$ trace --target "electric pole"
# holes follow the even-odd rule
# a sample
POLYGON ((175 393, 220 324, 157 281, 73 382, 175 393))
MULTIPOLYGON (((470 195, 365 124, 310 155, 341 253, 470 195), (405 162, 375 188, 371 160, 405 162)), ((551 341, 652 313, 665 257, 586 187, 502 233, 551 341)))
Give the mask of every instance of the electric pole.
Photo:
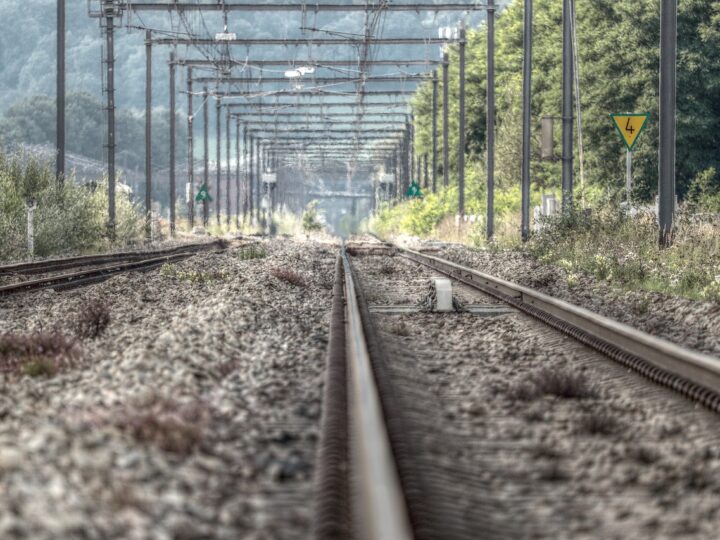
POLYGON ((562 67, 563 71, 562 84, 562 208, 564 213, 572 211, 573 200, 573 71, 572 18, 573 10, 571 4, 572 0, 563 0, 563 34, 562 67))
MULTIPOLYGON (((209 101, 208 87, 205 85, 203 95, 203 111, 204 145, 204 185, 209 195, 210 192, 209 179, 209 101)), ((209 202, 206 196, 203 200, 203 226, 207 229, 209 222, 209 202)))
POLYGON ((432 83, 433 87, 432 96, 432 192, 436 194, 437 188, 437 129, 438 95, 438 81, 437 70, 434 69, 432 83))
POLYGON ((169 64, 170 76, 170 84, 169 88, 170 100, 170 115, 169 124, 170 134, 169 179, 170 187, 169 185, 170 225, 170 237, 175 237, 176 221, 176 168, 175 170, 176 160, 176 79, 175 72, 176 68, 175 61, 175 55, 171 51, 169 64))
POLYGON ((115 141, 114 66, 114 22, 115 8, 113 0, 105 0, 103 5, 106 28, 105 27, 106 39, 106 82, 107 102, 106 106, 107 122, 107 150, 108 172, 108 234, 111 240, 115 240, 116 212, 116 198, 115 141))
POLYGON ((449 183, 449 124, 449 54, 444 51, 442 60, 443 94, 443 116, 442 120, 443 138, 443 183, 444 187, 448 187, 449 183))
POLYGON ((673 242, 673 220, 675 207, 676 109, 676 72, 677 50, 677 0, 662 0, 661 5, 660 53, 660 121, 659 170, 659 196, 658 209, 659 231, 659 246, 668 248, 673 242))
POLYGON ((494 235, 494 180, 495 158, 495 39, 494 25, 495 21, 495 11, 494 0, 487 0, 487 15, 487 117, 486 121, 487 139, 487 211, 486 236, 489 241, 494 235))
POLYGON ((56 97, 56 179, 61 186, 64 182, 65 170, 65 110, 66 106, 65 91, 65 65, 66 11, 66 4, 65 0, 57 0, 57 52, 56 97))
POLYGON ((187 103, 188 107, 187 118, 187 146, 188 176, 186 189, 188 196, 187 205, 188 203, 188 218, 191 231, 195 224, 194 193, 194 147, 193 132, 194 124, 193 99, 192 66, 187 67, 187 91, 188 99, 187 103))
POLYGON ((465 57, 466 39, 465 28, 460 28, 459 55, 459 126, 458 149, 458 212, 462 219, 465 213, 465 115, 465 57))
POLYGON ((216 206, 216 222, 219 227, 221 224, 221 140, 222 136, 221 121, 221 101, 219 97, 216 100, 216 206))
POLYGON ((523 42, 524 46, 523 67, 523 106, 522 139, 521 192, 521 236, 523 241, 528 241, 530 233, 530 167, 531 151, 530 147, 531 141, 531 88, 532 66, 532 0, 525 0, 524 9, 524 35, 523 42))
POLYGON ((146 31, 145 45, 146 51, 146 79, 145 112, 145 233, 147 241, 152 239, 152 153, 151 149, 152 131, 152 45, 151 30, 146 31))

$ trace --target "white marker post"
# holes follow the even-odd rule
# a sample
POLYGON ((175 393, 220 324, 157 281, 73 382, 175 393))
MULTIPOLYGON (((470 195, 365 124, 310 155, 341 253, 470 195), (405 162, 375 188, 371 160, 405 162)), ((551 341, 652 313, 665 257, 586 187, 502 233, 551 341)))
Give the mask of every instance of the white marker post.
POLYGON ((626 159, 626 183, 627 199, 628 209, 630 206, 631 201, 632 179, 632 151, 627 150, 626 159))
POLYGON ((626 146, 626 194, 628 209, 630 211, 632 184, 632 153, 635 145, 640 135, 645 128, 650 113, 621 113, 609 115, 613 121, 615 128, 621 137, 626 146))

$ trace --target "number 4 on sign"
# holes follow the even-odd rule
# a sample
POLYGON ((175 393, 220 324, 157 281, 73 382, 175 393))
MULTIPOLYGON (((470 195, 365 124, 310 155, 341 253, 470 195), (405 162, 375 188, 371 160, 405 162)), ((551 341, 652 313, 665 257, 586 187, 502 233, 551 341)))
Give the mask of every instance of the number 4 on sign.
POLYGON ((631 114, 612 114, 610 115, 614 123, 615 127, 625 144, 629 152, 632 152, 635 145, 645 127, 650 113, 633 113, 631 114))

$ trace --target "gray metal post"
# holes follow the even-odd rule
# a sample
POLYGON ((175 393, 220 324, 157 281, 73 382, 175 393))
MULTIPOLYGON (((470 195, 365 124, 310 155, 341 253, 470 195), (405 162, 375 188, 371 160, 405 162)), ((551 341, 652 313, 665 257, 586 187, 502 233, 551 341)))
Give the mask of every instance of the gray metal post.
POLYGON ((221 156, 222 139, 221 104, 221 99, 216 97, 216 206, 216 222, 219 227, 221 223, 221 196, 222 192, 221 179, 221 156))
POLYGON ((460 28, 459 51, 459 123, 458 146, 458 213, 463 217, 465 210, 465 118, 465 59, 466 39, 465 28, 460 28))
POLYGON ((236 220, 236 229, 240 229, 240 217, 241 207, 240 198, 241 174, 240 169, 241 165, 240 146, 240 119, 236 118, 236 146, 235 150, 236 154, 236 176, 235 180, 236 188, 236 205, 235 203, 236 212, 235 216, 236 220))
MULTIPOLYGON (((204 134, 204 157, 204 184, 209 194, 210 193, 209 178, 209 101, 208 87, 205 85, 203 96, 204 100, 203 104, 204 134)), ((209 224, 209 202, 206 198, 203 202, 203 225, 206 229, 209 224)))
POLYGON ((226 108, 226 184, 226 213, 227 211, 226 222, 227 226, 229 227, 231 223, 231 146, 231 125, 230 108, 228 105, 226 108))
POLYGON ((114 80, 114 12, 115 8, 114 3, 106 1, 104 6, 106 22, 106 52, 107 102, 106 106, 107 118, 107 150, 108 172, 108 233, 111 239, 115 239, 116 211, 116 181, 115 158, 115 129, 114 80))
POLYGON ((675 189, 676 129, 676 71, 677 49, 677 0, 662 0, 661 5, 660 52, 660 125, 659 164, 659 206, 658 210, 659 226, 659 243, 661 247, 668 247, 672 244, 674 211, 675 207, 675 189))
POLYGON ((563 0, 563 56, 562 67, 563 71, 562 86, 562 204, 563 212, 571 211, 573 203, 573 87, 574 80, 573 69, 572 22, 572 0, 563 0))
POLYGON ((255 175, 254 166, 255 142, 255 138, 251 134, 250 138, 248 171, 249 189, 248 193, 249 199, 249 208, 250 222, 254 221, 254 179, 255 175))
POLYGON ((522 146, 521 185, 521 236, 523 241, 528 241, 530 233, 530 184, 531 134, 531 105, 532 61, 532 28, 533 10, 532 0, 525 0, 524 9, 524 35, 523 42, 524 46, 523 69, 523 101, 522 146))
MULTIPOLYGON (((410 168, 409 169, 410 172, 409 177, 409 183, 416 181, 415 156, 414 142, 415 142, 414 115, 413 113, 410 114, 409 135, 409 139, 408 156, 410 168)), ((419 170, 418 175, 419 177, 419 170)))
POLYGON ((432 101, 432 182, 432 192, 436 194, 437 188, 437 126, 438 92, 438 81, 437 70, 434 70, 432 82, 433 86, 432 101))
POLYGON ((152 147, 151 143, 152 139, 152 36, 151 31, 147 30, 145 39, 146 53, 146 79, 145 112, 145 234, 147 240, 151 240, 152 236, 152 147))
POLYGON ((243 184, 244 184, 243 195, 243 222, 245 224, 248 216, 250 185, 249 151, 248 129, 246 124, 244 124, 243 129, 243 175, 244 179, 243 184))
POLYGON ((495 159, 495 23, 495 9, 494 0, 488 0, 487 5, 487 120, 486 124, 487 136, 487 179, 486 236, 489 241, 494 235, 494 181, 495 159))
POLYGON ((260 219, 262 187, 261 174, 261 165, 262 153, 261 140, 259 137, 256 141, 256 164, 255 179, 256 183, 255 190, 255 206, 256 218, 259 224, 260 219))
POLYGON ((191 230, 194 226, 195 222, 194 193, 195 189, 194 182, 194 167, 193 128, 194 124, 193 109, 193 96, 192 92, 193 88, 192 79, 192 68, 190 65, 187 69, 188 114, 187 115, 187 153, 188 185, 186 190, 189 194, 188 207, 188 219, 191 230))
POLYGON ((446 51, 443 55, 443 61, 442 65, 443 73, 443 117, 442 121, 443 127, 443 184, 446 188, 449 184, 449 55, 446 51))
POLYGON ((169 64, 170 72, 170 86, 169 90, 170 98, 170 117, 169 121, 170 133, 170 143, 169 172, 170 194, 169 198, 170 214, 170 236, 174 238, 176 225, 176 177, 175 179, 176 171, 176 97, 176 78, 175 73, 176 69, 175 56, 171 51, 169 64))
POLYGON ((57 0, 57 49, 56 100, 56 150, 57 154, 56 159, 56 177, 58 182, 62 185, 64 181, 65 171, 65 65, 66 12, 65 0, 57 0))
POLYGON ((424 187, 426 190, 429 186, 429 180, 428 161, 428 157, 427 153, 425 153, 421 156, 423 156, 423 167, 424 183, 424 187))

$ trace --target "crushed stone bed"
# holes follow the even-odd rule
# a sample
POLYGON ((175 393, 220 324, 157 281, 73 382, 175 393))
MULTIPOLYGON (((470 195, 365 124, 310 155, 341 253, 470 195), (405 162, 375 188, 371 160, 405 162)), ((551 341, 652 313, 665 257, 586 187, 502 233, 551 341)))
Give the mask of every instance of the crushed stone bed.
POLYGON ((0 300, 0 335, 57 331, 71 337, 75 319, 93 302, 108 306, 110 325, 99 337, 78 339, 79 358, 53 375, 33 377, 15 373, 0 373, 0 538, 307 538, 310 531, 314 453, 317 439, 336 246, 280 239, 262 242, 266 257, 244 259, 239 248, 219 254, 202 254, 159 271, 118 275, 103 283, 66 292, 43 291, 0 300), (299 286, 274 276, 289 269, 300 277, 299 286))
MULTIPOLYGON (((416 426, 421 426, 415 438, 423 441, 426 462, 436 476, 455 481, 458 491, 450 510, 459 513, 461 518, 481 523, 483 538, 648 538, 715 538, 720 519, 716 500, 720 491, 720 417, 692 404, 675 393, 651 383, 589 349, 522 314, 483 317, 466 313, 441 314, 374 314, 388 356, 392 373, 416 426), (550 392, 536 392, 534 382, 546 372, 569 373, 584 380, 589 391, 583 396, 561 397, 550 392)), ((386 256, 393 270, 381 271, 382 257, 354 257, 353 262, 371 306, 384 301, 386 291, 390 291, 392 303, 415 304, 422 283, 431 274, 410 262, 386 256)), ((486 301, 479 293, 474 302, 486 301)))
POLYGON ((528 254, 516 251, 491 251, 474 249, 454 244, 444 244, 436 242, 423 242, 404 239, 399 242, 412 248, 428 246, 439 249, 438 255, 456 263, 517 283, 580 306, 615 320, 691 349, 720 357, 720 303, 698 301, 654 292, 640 291, 624 291, 611 287, 608 283, 583 274, 575 274, 569 282, 567 272, 562 268, 541 263, 528 254))

